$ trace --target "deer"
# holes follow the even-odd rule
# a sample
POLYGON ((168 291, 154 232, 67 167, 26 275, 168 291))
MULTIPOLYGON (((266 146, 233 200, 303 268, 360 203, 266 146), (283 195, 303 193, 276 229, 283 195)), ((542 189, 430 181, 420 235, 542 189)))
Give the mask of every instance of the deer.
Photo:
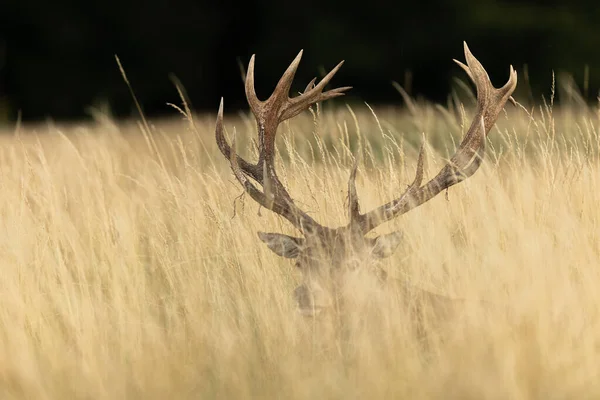
MULTIPOLYGON (((511 64, 507 83, 500 88, 495 88, 482 64, 475 58, 464 41, 466 64, 454 59, 475 85, 477 93, 477 108, 472 123, 452 157, 431 180, 423 184, 426 157, 425 142, 420 147, 414 180, 400 196, 367 212, 362 213, 355 181, 358 163, 356 157, 350 173, 347 198, 349 221, 346 225, 334 228, 322 225, 296 205, 292 197, 279 178, 275 166, 275 139, 280 123, 296 116, 316 103, 342 96, 352 87, 347 86, 324 90, 345 61, 338 64, 317 83, 316 78, 310 81, 303 93, 289 98, 289 92, 303 52, 299 53, 281 77, 270 97, 265 100, 258 100, 254 82, 255 54, 249 61, 245 81, 245 92, 248 104, 255 118, 258 132, 258 159, 256 163, 249 162, 235 152, 235 135, 231 144, 225 139, 223 117, 223 97, 220 102, 215 129, 218 148, 227 160, 236 179, 245 191, 258 205, 275 213, 289 221, 303 236, 297 237, 271 232, 258 232, 258 237, 272 251, 279 256, 293 260, 302 277, 301 283, 293 292, 298 310, 304 315, 313 317, 328 310, 342 311, 345 276, 359 270, 366 271, 384 286, 389 282, 386 272, 376 266, 380 260, 392 255, 402 240, 402 233, 397 231, 372 238, 366 235, 375 228, 424 204, 440 193, 472 176, 479 169, 484 157, 486 139, 508 100, 517 105, 512 95, 517 86, 517 74, 511 64)), ((405 283, 399 283, 400 290, 407 308, 416 314, 450 315, 455 311, 460 300, 433 293, 405 283)))

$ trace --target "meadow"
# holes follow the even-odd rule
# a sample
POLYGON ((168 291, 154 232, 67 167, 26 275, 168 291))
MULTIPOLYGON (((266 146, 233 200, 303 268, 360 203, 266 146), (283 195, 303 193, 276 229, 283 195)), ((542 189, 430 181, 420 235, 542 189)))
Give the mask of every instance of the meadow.
MULTIPOLYGON (((0 138, 0 364, 0 396, 4 399, 208 399, 283 398, 355 399, 372 398, 543 399, 599 398, 600 392, 600 108, 570 102, 558 107, 550 100, 534 108, 508 106, 489 136, 484 166, 471 178, 407 214, 378 228, 372 235, 402 229, 406 240, 383 265, 389 275, 439 294, 474 300, 467 317, 457 320, 451 334, 424 347, 410 329, 411 322, 384 305, 364 309, 350 324, 345 339, 320 333, 319 321, 296 313, 292 293, 300 278, 291 261, 276 257, 257 237, 257 230, 297 234, 285 220, 257 206, 240 188, 214 141, 215 116, 173 112, 173 119, 118 121, 96 109, 93 123, 20 125, 6 128, 0 138), (494 313, 478 307, 477 299, 495 304, 494 313)), ((428 144, 428 180, 440 169, 471 122, 473 100, 462 103, 452 97, 445 106, 410 101, 408 108, 345 106, 343 101, 329 102, 281 125, 278 142, 279 175, 302 208, 324 225, 346 224, 346 186, 354 155, 361 154, 357 184, 364 211, 398 196, 413 179, 418 147, 424 137, 428 144)), ((255 125, 249 113, 226 115, 225 124, 230 137, 235 128, 239 152, 252 159, 255 125)))

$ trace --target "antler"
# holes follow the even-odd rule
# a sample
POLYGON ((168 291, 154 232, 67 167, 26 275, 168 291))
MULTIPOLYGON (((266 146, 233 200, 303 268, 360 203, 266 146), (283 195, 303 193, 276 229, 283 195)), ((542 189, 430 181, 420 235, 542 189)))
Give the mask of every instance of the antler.
POLYGON ((323 92, 324 88, 342 66, 343 60, 315 86, 316 78, 309 83, 302 95, 290 98, 289 93, 294 77, 303 53, 301 50, 281 78, 271 96, 265 101, 258 100, 254 86, 254 72, 255 56, 250 57, 245 84, 245 91, 248 102, 256 120, 258 131, 259 159, 255 165, 237 156, 234 148, 228 144, 223 132, 223 99, 221 99, 216 126, 216 141, 223 155, 230 160, 231 167, 237 179, 251 197, 262 206, 286 218, 297 228, 304 233, 325 229, 306 213, 297 207, 276 174, 274 163, 274 150, 277 128, 280 123, 297 115, 315 103, 343 95, 352 87, 342 87, 323 92), (262 186, 262 191, 251 182, 248 177, 252 178, 262 186))
POLYGON ((421 186, 425 156, 424 146, 421 147, 414 181, 402 195, 392 201, 364 214, 360 214, 356 192, 355 181, 356 171, 354 167, 348 184, 349 192, 350 226, 357 227, 365 234, 381 224, 407 212, 430 200, 442 191, 466 179, 474 174, 481 164, 485 150, 485 139, 508 100, 514 103, 512 96, 517 84, 517 73, 510 65, 510 77, 507 83, 500 89, 496 89, 492 84, 487 73, 481 63, 473 56, 465 41, 464 49, 467 65, 459 61, 454 60, 468 75, 477 87, 477 112, 471 125, 456 152, 450 160, 432 180, 421 186))

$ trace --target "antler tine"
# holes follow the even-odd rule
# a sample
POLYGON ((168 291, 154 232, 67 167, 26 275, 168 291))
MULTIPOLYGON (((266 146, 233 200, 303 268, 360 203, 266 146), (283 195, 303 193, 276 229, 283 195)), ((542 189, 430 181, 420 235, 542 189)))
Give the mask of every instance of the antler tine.
POLYGON ((315 84, 317 78, 315 77, 310 81, 303 92, 302 92, 303 94, 308 92, 309 91, 314 88, 315 84))
POLYGON ((350 175, 348 182, 348 210, 350 218, 350 222, 357 221, 360 217, 360 209, 359 200, 356 188, 356 178, 358 166, 358 157, 355 157, 350 175))
MULTIPOLYGON (((216 124, 215 132, 216 140, 218 146, 220 150, 226 159, 230 159, 232 154, 231 147, 227 141, 224 135, 223 118, 223 111, 224 103, 223 98, 221 98, 216 124)), ((250 163, 243 159, 238 157, 240 166, 243 171, 257 181, 262 182, 262 175, 260 170, 257 166, 250 163)))
POLYGON ((424 169, 427 161, 426 154, 426 144, 424 134, 418 157, 416 170, 414 179, 412 183, 407 190, 409 190, 420 187, 424 176, 424 169))
MULTIPOLYGON (((500 89, 500 91, 509 90, 509 88, 517 78, 516 72, 511 64, 509 74, 510 78, 508 82, 500 89)), ((469 54, 469 58, 482 69, 485 74, 486 78, 489 80, 487 73, 483 67, 479 62, 472 54, 465 41, 464 43, 465 53, 469 54)), ((467 74, 472 81, 475 82, 475 79, 472 73, 470 67, 458 60, 454 59, 452 60, 463 69, 467 74)), ((517 105, 516 100, 511 96, 509 96, 508 99, 515 107, 517 105)))
MULTIPOLYGON (((348 182, 348 208, 350 219, 350 225, 360 221, 363 216, 360 212, 359 198, 358 196, 355 182, 357 173, 358 163, 358 158, 355 158, 348 182)), ((414 180, 401 197, 401 198, 419 188, 421 185, 424 174, 424 167, 426 163, 425 140, 424 139, 420 148, 414 180)))
POLYGON ((463 69, 467 74, 472 81, 474 81, 474 79, 468 66, 456 59, 453 59, 453 61, 463 69))
POLYGON ((284 107, 281 114, 281 121, 294 117, 315 103, 344 95, 346 91, 350 90, 352 87, 348 86, 330 90, 323 93, 324 88, 339 70, 344 63, 344 61, 340 61, 316 86, 312 87, 316 81, 316 78, 311 81, 302 95, 289 99, 287 103, 284 107))
POLYGON ((335 75, 339 70, 341 68, 345 61, 342 60, 342 61, 337 64, 316 86, 314 89, 315 91, 320 93, 329 82, 335 75))
POLYGON ((253 54, 250 59, 247 71, 245 83, 245 92, 247 100, 251 109, 254 114, 258 113, 263 103, 257 97, 255 89, 254 78, 255 55, 253 54))
MULTIPOLYGON (((280 79, 274 91, 269 100, 272 98, 278 101, 284 102, 289 99, 289 92, 298 67, 301 60, 303 54, 303 50, 301 50, 286 70, 280 79)), ((280 122, 284 120, 285 119, 280 119, 280 122)))
POLYGON ((464 43, 464 51, 467 64, 456 62, 467 73, 476 86, 477 90, 477 111, 471 126, 454 154, 449 161, 432 180, 421 186, 425 159, 424 147, 422 147, 417 165, 415 180, 400 197, 371 211, 356 218, 352 223, 356 224, 366 233, 381 224, 407 212, 430 200, 442 191, 472 176, 478 169, 484 157, 486 136, 494 125, 500 113, 516 88, 517 82, 517 74, 513 67, 510 67, 509 80, 504 86, 498 89, 493 86, 486 71, 480 62, 471 53, 466 43, 464 43))

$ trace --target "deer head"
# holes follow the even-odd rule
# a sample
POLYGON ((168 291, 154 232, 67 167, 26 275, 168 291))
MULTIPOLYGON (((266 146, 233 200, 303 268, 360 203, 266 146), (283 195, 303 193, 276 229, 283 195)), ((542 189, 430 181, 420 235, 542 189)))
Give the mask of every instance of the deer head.
POLYGON ((414 181, 399 197, 366 213, 361 213, 355 182, 357 166, 355 161, 348 183, 348 212, 351 220, 346 226, 331 228, 321 225, 297 206, 277 175, 274 163, 275 136, 280 123, 299 114, 315 103, 343 95, 351 87, 343 87, 325 91, 325 87, 343 64, 342 61, 318 83, 313 79, 301 95, 290 98, 289 91, 302 55, 302 50, 281 77, 272 95, 265 101, 258 100, 254 87, 254 56, 250 59, 245 84, 246 97, 257 122, 259 155, 257 163, 251 163, 239 157, 224 137, 223 118, 223 100, 221 99, 216 125, 216 141, 221 152, 229 161, 235 177, 251 197, 262 206, 282 216, 303 234, 301 238, 275 233, 258 232, 259 238, 277 255, 296 260, 296 266, 302 274, 303 282, 294 292, 300 311, 313 316, 315 312, 337 306, 347 275, 367 271, 383 282, 387 276, 377 265, 377 260, 391 256, 401 241, 401 232, 395 232, 370 239, 365 235, 378 226, 423 204, 441 192, 473 175, 481 164, 484 154, 486 137, 508 100, 514 101, 511 96, 517 85, 517 74, 511 65, 509 81, 501 88, 495 89, 480 61, 474 57, 465 43, 464 48, 466 64, 454 60, 466 72, 477 88, 477 112, 470 127, 453 156, 434 178, 423 185, 423 168, 426 154, 423 145, 419 153, 414 181))

